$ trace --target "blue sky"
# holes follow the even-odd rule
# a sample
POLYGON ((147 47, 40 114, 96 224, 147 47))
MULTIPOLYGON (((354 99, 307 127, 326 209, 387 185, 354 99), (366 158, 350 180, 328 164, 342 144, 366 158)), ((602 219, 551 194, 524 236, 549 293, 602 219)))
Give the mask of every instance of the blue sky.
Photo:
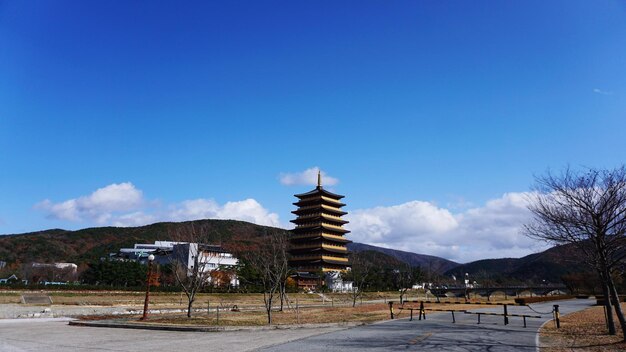
POLYGON ((266 1, 190 2, 62 1, 16 2, 0 1, 0 235, 52 228, 76 229, 90 226, 139 224, 155 221, 209 217, 234 218, 286 227, 291 217, 293 195, 311 189, 310 170, 320 168, 337 183, 326 186, 346 195, 353 240, 443 256, 460 262, 487 256, 520 256, 542 247, 518 234, 526 215, 522 198, 536 175, 565 166, 614 167, 624 163, 626 113, 626 1, 398 1, 394 2, 266 1))

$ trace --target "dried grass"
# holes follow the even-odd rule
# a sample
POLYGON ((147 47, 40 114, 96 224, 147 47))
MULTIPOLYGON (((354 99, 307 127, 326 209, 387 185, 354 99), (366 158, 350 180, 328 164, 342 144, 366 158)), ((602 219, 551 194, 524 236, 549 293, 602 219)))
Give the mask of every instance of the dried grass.
MULTIPOLYGON (((354 307, 313 307, 299 308, 298 312, 293 308, 273 312, 273 324, 278 325, 303 324, 335 323, 358 322, 366 323, 388 319, 389 315, 388 305, 384 304, 366 304, 354 307)), ((233 326, 256 326, 267 325, 267 317, 265 312, 260 310, 235 312, 228 310, 221 310, 218 323, 216 311, 197 313, 189 319, 183 314, 174 314, 155 316, 150 316, 149 323, 172 325, 233 326)))
MULTIPOLYGON (((623 338, 617 317, 615 318, 618 335, 608 335, 606 327, 604 310, 602 306, 596 306, 585 310, 563 316, 560 321, 562 327, 557 330, 555 324, 551 322, 546 324, 540 331, 541 337, 541 351, 551 352, 582 351, 586 352, 613 351, 626 351, 626 342, 623 342, 623 338)), ((626 311, 626 304, 622 303, 622 309, 626 311)))

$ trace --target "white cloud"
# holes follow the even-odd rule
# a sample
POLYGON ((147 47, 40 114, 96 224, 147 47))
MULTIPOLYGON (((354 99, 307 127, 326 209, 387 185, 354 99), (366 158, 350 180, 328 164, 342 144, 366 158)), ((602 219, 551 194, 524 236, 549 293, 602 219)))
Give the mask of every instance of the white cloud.
MULTIPOLYGON (((279 177, 280 183, 287 186, 296 185, 317 185, 317 181, 318 171, 320 168, 316 167, 312 167, 301 172, 291 173, 281 173, 279 177)), ((338 179, 327 175, 323 170, 321 170, 322 182, 322 186, 331 186, 336 185, 339 181, 338 179)))
POLYGON ((613 95, 613 92, 611 91, 606 91, 596 88, 594 88, 593 91, 595 93, 605 95, 613 95))
POLYGON ((261 225, 272 226, 276 227, 280 226, 278 214, 271 213, 254 199, 248 199, 240 201, 227 202, 223 205, 220 205, 214 201, 209 199, 196 199, 194 200, 188 200, 172 206, 166 217, 171 220, 176 221, 181 221, 210 218, 215 219, 230 219, 246 221, 261 225))
POLYGON ((103 224, 108 223, 115 213, 138 209, 143 203, 143 194, 130 182, 114 184, 98 189, 89 195, 67 200, 60 203, 54 203, 48 199, 36 204, 36 208, 46 211, 49 217, 62 220, 77 221, 82 221, 89 220, 94 221, 98 224, 103 224))
MULTIPOLYGON (((417 200, 392 206, 353 210, 346 216, 350 222, 346 227, 353 232, 348 236, 351 240, 379 246, 438 256, 461 262, 466 262, 484 258, 519 257, 543 249, 544 245, 528 238, 521 233, 522 225, 531 217, 526 207, 527 193, 507 193, 499 198, 490 200, 480 207, 443 208, 431 202, 417 200)), ((182 221, 202 219, 230 219, 246 221, 262 225, 282 227, 278 215, 265 208, 255 199, 232 201, 221 204, 211 199, 199 198, 163 205, 158 202, 144 200, 143 192, 128 182, 103 187, 88 195, 55 203, 47 199, 37 204, 36 208, 45 211, 50 218, 101 225, 126 226, 138 226, 161 221, 182 221)))
POLYGON ((56 203, 47 199, 35 205, 35 208, 45 211, 50 218, 75 222, 90 222, 100 225, 127 226, 139 226, 161 221, 182 221, 204 219, 231 219, 252 222, 256 224, 279 227, 280 223, 278 214, 270 212, 254 199, 228 202, 222 205, 210 199, 200 199, 188 200, 161 208, 158 202, 148 202, 143 199, 142 191, 138 189, 131 183, 114 184, 98 189, 89 195, 56 203))
POLYGON ((357 241, 381 243, 385 242, 397 243, 409 238, 414 238, 418 236, 432 236, 450 231, 458 226, 457 221, 448 210, 439 208, 429 202, 413 201, 399 205, 387 207, 379 207, 362 210, 357 210, 348 215, 351 223, 350 228, 361 236, 357 241))
POLYGON ((349 214, 349 229, 353 231, 350 237, 354 241, 426 254, 435 255, 461 262, 466 262, 485 258, 520 257, 545 248, 521 233, 522 225, 529 219, 530 214, 526 207, 526 193, 508 193, 499 198, 488 201, 484 206, 473 208, 454 214, 450 210, 438 207, 430 202, 414 201, 394 206, 357 210, 349 214))
POLYGON ((119 227, 125 227, 140 226, 150 224, 159 221, 154 215, 146 213, 142 211, 135 212, 124 214, 118 216, 112 220, 111 225, 119 227))

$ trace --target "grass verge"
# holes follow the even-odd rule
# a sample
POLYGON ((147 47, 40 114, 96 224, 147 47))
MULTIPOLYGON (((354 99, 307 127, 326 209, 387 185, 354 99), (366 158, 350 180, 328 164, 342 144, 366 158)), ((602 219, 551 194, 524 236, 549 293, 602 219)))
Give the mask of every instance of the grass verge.
MULTIPOLYGON (((618 335, 608 335, 606 330, 604 310, 602 306, 595 306, 585 310, 566 315, 561 318, 561 329, 556 329, 555 323, 551 322, 544 325, 540 332, 541 351, 548 352, 554 352, 577 351, 584 352, 617 351, 626 351, 626 342, 623 342, 623 336, 616 315, 615 318, 618 335)), ((622 309, 626 311, 626 304, 622 303, 622 309)))

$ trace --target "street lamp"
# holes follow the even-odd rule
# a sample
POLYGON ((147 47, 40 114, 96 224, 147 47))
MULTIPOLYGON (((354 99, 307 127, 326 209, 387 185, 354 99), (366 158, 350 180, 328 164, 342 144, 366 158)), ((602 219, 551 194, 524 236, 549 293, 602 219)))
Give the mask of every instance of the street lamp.
POLYGON ((148 257, 148 268, 146 284, 146 292, 144 305, 142 318, 139 320, 147 320, 148 310, 150 287, 152 275, 152 265, 155 258, 155 256, 151 254, 148 257))

